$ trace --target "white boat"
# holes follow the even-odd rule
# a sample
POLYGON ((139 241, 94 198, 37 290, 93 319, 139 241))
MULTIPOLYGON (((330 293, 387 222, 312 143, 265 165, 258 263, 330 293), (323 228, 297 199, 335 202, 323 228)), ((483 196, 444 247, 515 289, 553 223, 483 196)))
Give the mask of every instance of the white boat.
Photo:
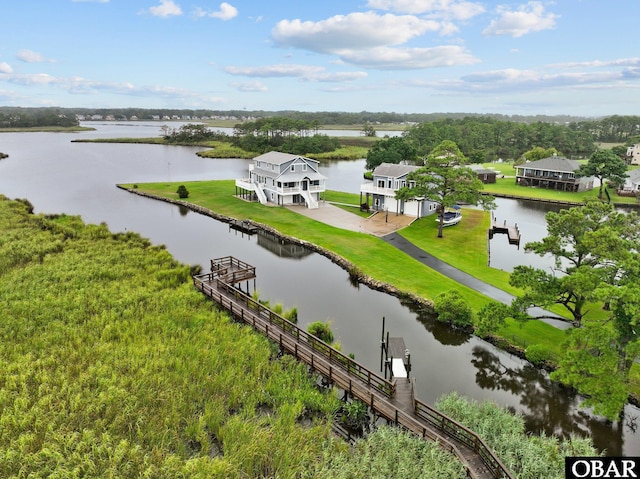
MULTIPOLYGON (((445 211, 444 214, 443 226, 451 226, 456 224, 460 222, 462 218, 460 207, 455 206, 453 211, 445 211)), ((439 216, 435 221, 440 221, 439 216)))

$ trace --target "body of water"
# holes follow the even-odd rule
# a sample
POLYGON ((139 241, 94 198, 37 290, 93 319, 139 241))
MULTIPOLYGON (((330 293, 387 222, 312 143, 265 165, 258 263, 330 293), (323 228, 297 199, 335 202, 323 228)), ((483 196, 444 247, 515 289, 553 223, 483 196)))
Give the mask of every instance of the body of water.
MULTIPOLYGON (((291 249, 258 235, 249 237, 229 229, 227 225, 172 205, 133 195, 115 187, 116 183, 162 181, 183 181, 245 177, 250 161, 234 159, 204 159, 194 155, 198 148, 152 145, 72 143, 77 138, 159 136, 161 124, 135 123, 94 124, 96 131, 77 133, 0 133, 0 151, 11 155, 0 162, 0 193, 10 198, 25 198, 32 202, 37 212, 77 214, 90 223, 106 223, 113 232, 136 231, 156 244, 164 244, 177 260, 189 264, 201 264, 207 271, 210 258, 232 255, 257 267, 257 290, 270 302, 298 308, 300 326, 304 327, 314 321, 330 321, 335 335, 345 353, 354 353, 357 360, 374 370, 379 368, 383 316, 392 336, 402 336, 411 352, 418 397, 429 403, 454 390, 477 400, 491 399, 524 415, 529 430, 564 435, 575 433, 590 435, 598 448, 612 455, 640 456, 640 441, 635 434, 635 419, 640 413, 636 407, 627 406, 625 423, 612 424, 578 407, 579 399, 570 391, 549 381, 547 374, 475 337, 456 332, 412 311, 395 298, 362 286, 352 287, 347 273, 322 256, 299 249, 291 249)), ((499 200, 496 216, 519 225, 526 241, 543 238, 546 232, 544 218, 545 209, 513 200, 499 200)), ((322 167, 330 189, 358 192, 365 160, 351 162, 330 162, 322 167)), ((508 244, 503 245, 492 241, 492 262, 502 258, 504 270, 527 257, 522 250, 508 244)))

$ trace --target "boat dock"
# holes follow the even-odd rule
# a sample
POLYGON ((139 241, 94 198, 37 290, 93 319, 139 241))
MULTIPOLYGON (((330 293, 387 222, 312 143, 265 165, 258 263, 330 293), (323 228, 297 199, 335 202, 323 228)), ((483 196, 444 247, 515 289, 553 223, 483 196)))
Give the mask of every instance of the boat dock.
POLYGON ((503 234, 507 234, 509 244, 515 245, 519 248, 521 237, 521 235, 517 224, 511 225, 507 224, 506 220, 500 225, 494 216, 491 227, 489 229, 489 238, 492 239, 495 233, 503 234))
POLYGON ((514 478, 481 438, 463 425, 448 417, 415 397, 414 379, 410 378, 410 355, 402 338, 388 338, 386 342, 387 359, 399 356, 400 362, 389 368, 390 378, 383 377, 327 344, 252 298, 248 291, 244 292, 235 284, 256 279, 255 267, 230 256, 211 260, 211 272, 193 276, 193 283, 196 288, 227 311, 232 317, 249 325, 276 343, 282 351, 305 363, 329 382, 344 391, 349 397, 356 398, 367 405, 374 414, 425 439, 437 442, 440 447, 456 455, 467 470, 467 476, 475 479, 514 478))
POLYGON ((258 232, 258 227, 254 225, 254 224, 247 220, 242 220, 232 219, 229 223, 229 227, 244 234, 252 235, 258 232))

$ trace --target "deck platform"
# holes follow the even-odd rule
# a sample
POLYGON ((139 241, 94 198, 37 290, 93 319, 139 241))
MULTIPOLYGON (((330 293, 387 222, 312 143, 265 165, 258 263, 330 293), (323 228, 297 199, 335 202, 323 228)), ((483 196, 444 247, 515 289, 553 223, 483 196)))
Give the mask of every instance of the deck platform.
POLYGON ((505 220, 503 224, 499 224, 495 218, 494 218, 491 226, 489 230, 489 237, 491 240, 496 233, 508 235, 508 240, 509 244, 517 245, 519 248, 521 237, 521 235, 517 224, 512 225, 508 225, 505 220))

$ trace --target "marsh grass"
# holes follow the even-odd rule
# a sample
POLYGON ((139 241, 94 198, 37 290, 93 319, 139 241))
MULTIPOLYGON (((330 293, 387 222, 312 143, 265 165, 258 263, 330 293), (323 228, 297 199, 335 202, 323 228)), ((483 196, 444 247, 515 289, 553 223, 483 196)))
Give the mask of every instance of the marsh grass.
POLYGON ((296 477, 316 457, 322 454, 338 399, 319 391, 303 366, 288 356, 275 360, 269 341, 246 327, 232 322, 192 287, 189 266, 176 263, 167 251, 134 234, 112 234, 105 226, 84 225, 78 217, 28 215, 25 204, 0 198, 0 260, 0 339, 0 477, 72 477, 79 469, 94 477, 199 477, 296 477), (316 419, 310 427, 299 426, 300 417, 311 414, 316 419), (263 404, 273 413, 265 418, 259 411, 263 404))

